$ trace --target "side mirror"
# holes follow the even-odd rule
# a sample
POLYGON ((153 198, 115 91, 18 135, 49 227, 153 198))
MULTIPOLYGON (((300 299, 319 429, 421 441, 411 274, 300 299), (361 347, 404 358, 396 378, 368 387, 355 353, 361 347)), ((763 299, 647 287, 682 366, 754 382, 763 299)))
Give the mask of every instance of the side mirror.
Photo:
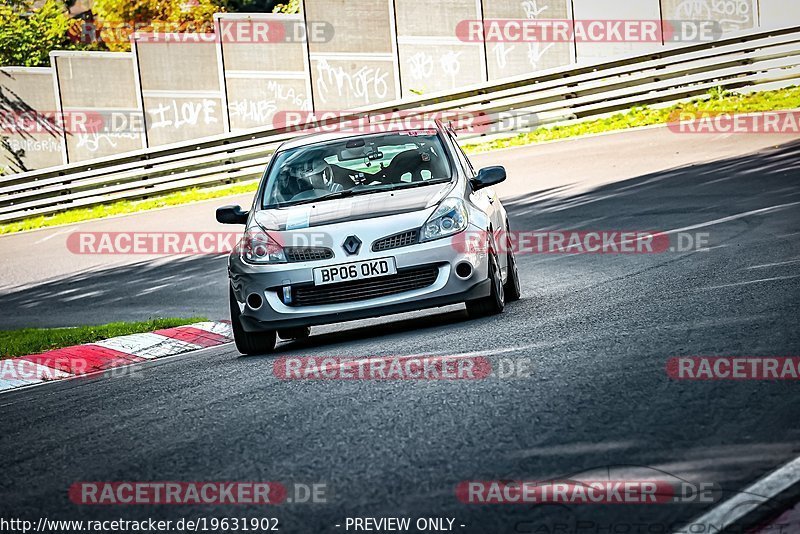
POLYGON ((506 172, 503 166, 493 166, 484 168, 478 171, 477 175, 471 180, 472 186, 475 191, 503 182, 506 178, 506 172))
POLYGON ((246 224, 249 212, 243 211, 241 207, 237 205, 238 206, 225 206, 216 209, 216 219, 219 223, 226 224, 246 224))

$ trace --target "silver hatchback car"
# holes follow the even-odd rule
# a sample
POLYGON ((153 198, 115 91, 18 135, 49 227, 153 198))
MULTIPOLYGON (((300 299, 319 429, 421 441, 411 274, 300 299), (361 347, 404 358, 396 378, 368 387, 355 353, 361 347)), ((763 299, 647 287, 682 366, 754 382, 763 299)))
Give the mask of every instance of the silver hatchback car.
POLYGON ((435 128, 363 134, 358 132, 313 135, 289 141, 278 148, 264 173, 250 211, 243 211, 238 205, 218 208, 215 216, 220 223, 246 225, 243 238, 228 259, 231 322, 237 349, 246 355, 273 352, 278 339, 299 339, 309 335, 311 326, 464 303, 471 317, 500 313, 506 303, 520 298, 519 276, 511 247, 495 243, 500 234, 506 240, 509 227, 506 212, 491 186, 507 178, 503 167, 489 167, 476 172, 449 130, 438 122, 435 128))

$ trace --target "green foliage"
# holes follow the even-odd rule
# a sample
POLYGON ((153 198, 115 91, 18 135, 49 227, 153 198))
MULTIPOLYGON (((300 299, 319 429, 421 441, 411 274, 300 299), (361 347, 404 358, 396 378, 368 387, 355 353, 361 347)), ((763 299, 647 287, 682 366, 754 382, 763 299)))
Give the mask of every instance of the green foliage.
POLYGON ((791 87, 786 89, 740 94, 731 93, 720 88, 713 90, 712 98, 704 99, 697 99, 665 108, 653 109, 646 106, 637 107, 608 117, 560 126, 542 126, 530 132, 522 133, 513 137, 481 143, 466 145, 464 150, 472 153, 489 151, 494 149, 513 147, 579 136, 596 134, 637 127, 667 123, 675 119, 678 113, 694 114, 708 112, 744 113, 781 110, 800 108, 800 87, 791 87))
POLYGON ((293 14, 300 13, 301 9, 301 0, 289 0, 288 3, 282 4, 284 3, 279 4, 274 7, 273 12, 276 13, 293 14))
POLYGON ((281 0, 94 0, 92 7, 93 23, 70 18, 63 0, 45 0, 41 6, 34 0, 0 0, 0 66, 49 66, 49 52, 53 50, 97 50, 130 51, 130 37, 134 31, 166 33, 170 32, 213 32, 213 14, 217 12, 235 11, 299 13, 301 5, 300 0, 290 0, 286 3, 276 3, 281 0))
POLYGON ((727 90, 722 87, 715 87, 708 91, 709 98, 712 100, 722 100, 731 95, 731 93, 727 90))
POLYGON ((92 9, 99 31, 100 37, 110 51, 130 51, 129 37, 134 31, 166 33, 179 32, 213 32, 213 13, 227 11, 227 0, 94 0, 92 9))
POLYGON ((71 32, 76 30, 79 22, 70 18, 61 0, 45 0, 41 6, 35 9, 33 0, 6 0, 0 4, 0 66, 23 66, 32 67, 49 65, 49 51, 56 49, 67 49, 86 48, 70 38, 71 32))

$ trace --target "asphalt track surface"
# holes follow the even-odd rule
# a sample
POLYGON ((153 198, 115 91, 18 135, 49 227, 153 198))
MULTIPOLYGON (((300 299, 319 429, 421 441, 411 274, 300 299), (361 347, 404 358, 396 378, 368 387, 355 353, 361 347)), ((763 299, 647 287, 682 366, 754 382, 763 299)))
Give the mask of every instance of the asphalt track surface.
MULTIPOLYGON (((642 255, 527 255, 518 257, 525 295, 499 316, 469 321, 461 306, 321 328, 307 341, 280 344, 281 356, 369 356, 480 353, 496 363, 501 358, 528 359, 534 367, 529 377, 467 381, 280 381, 272 375, 273 356, 241 358, 231 345, 136 366, 134 373, 65 382, 0 395, 0 516, 38 519, 252 517, 278 517, 283 532, 342 532, 347 517, 451 517, 462 532, 661 532, 699 515, 712 504, 542 506, 461 504, 454 494, 462 480, 539 480, 583 476, 618 479, 663 475, 695 482, 714 482, 727 497, 800 454, 800 395, 797 381, 690 382, 669 379, 664 368, 669 357, 682 355, 783 356, 800 353, 800 142, 786 138, 682 136, 655 129, 476 156, 476 164, 506 164, 511 178, 501 191, 514 229, 673 230, 708 233, 708 250, 642 255), (66 491, 72 482, 130 480, 325 482, 329 489, 328 503, 225 507, 169 506, 88 507, 71 504, 66 491)), ((3 328, 100 322, 154 315, 225 315, 225 262, 218 258, 109 258, 69 256, 61 243, 69 227, 0 238, 4 278, 0 306, 3 328), (49 247, 53 260, 41 255, 49 247)), ((80 230, 182 228, 210 221, 217 202, 80 225, 80 230)))

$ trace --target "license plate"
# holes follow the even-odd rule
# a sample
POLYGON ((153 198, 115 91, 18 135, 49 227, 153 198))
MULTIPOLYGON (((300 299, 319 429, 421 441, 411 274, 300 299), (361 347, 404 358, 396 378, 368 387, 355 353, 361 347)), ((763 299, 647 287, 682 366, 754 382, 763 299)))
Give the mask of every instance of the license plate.
POLYGON ((396 274, 397 270, 394 258, 385 258, 381 259, 369 260, 327 267, 313 268, 314 285, 321 285, 380 277, 396 274))

